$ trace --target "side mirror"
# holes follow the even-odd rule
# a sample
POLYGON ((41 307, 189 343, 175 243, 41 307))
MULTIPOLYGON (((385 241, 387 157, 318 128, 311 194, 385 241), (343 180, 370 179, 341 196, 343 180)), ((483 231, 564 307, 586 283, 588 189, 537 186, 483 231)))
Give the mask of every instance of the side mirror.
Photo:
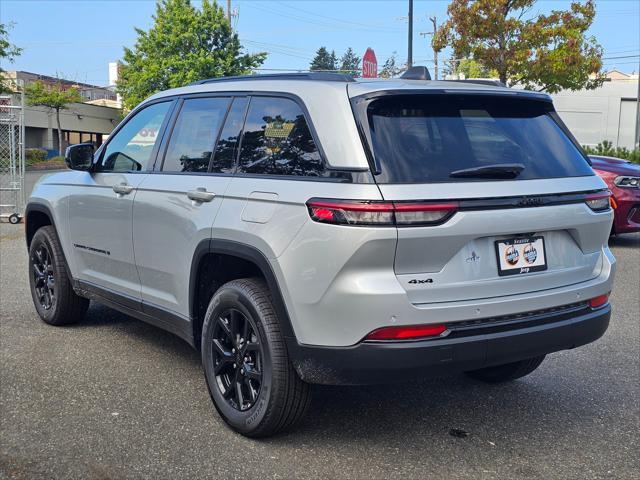
POLYGON ((70 169, 84 171, 90 171, 92 165, 94 153, 94 145, 91 143, 80 143, 82 144, 77 144, 67 147, 65 154, 65 162, 70 169))

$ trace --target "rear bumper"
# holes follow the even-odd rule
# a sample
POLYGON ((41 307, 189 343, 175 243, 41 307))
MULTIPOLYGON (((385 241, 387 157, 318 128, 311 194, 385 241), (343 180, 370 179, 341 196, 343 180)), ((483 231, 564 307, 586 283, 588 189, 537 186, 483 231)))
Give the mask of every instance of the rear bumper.
POLYGON ((507 363, 576 347, 595 341, 603 335, 609 324, 611 309, 609 304, 595 311, 583 304, 549 312, 535 313, 518 319, 490 319, 461 327, 451 323, 452 333, 445 338, 410 342, 362 342, 350 347, 329 347, 301 345, 293 339, 289 340, 288 349, 295 368, 302 379, 310 383, 327 384, 366 384, 383 383, 419 377, 438 376, 507 363))

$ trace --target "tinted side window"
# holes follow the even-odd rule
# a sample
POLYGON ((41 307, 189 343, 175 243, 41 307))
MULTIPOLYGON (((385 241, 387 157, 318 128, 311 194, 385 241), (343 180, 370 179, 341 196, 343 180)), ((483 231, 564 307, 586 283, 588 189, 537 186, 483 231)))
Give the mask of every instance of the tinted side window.
POLYGON ((321 157, 313 139, 300 106, 292 100, 284 98, 262 97, 252 97, 245 125, 240 155, 239 171, 252 174, 311 176, 320 176, 324 173, 321 157))
POLYGON ((110 172, 143 171, 150 168, 151 155, 158 140, 159 134, 172 102, 164 102, 151 105, 138 112, 110 139, 97 166, 99 171, 110 172))
POLYGON ((242 130, 248 99, 247 97, 239 97, 234 99, 218 141, 212 163, 211 172, 216 173, 232 173, 235 165, 235 155, 238 138, 242 130))
POLYGON ((194 98, 185 100, 176 121, 165 155, 162 171, 171 172, 207 172, 217 136, 230 102, 230 98, 194 98))

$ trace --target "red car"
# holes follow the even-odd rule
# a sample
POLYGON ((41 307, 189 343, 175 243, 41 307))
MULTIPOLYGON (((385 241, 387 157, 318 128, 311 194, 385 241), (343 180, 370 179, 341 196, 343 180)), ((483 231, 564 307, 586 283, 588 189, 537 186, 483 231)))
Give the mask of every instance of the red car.
POLYGON ((612 205, 615 210, 615 215, 612 234, 636 232, 640 231, 640 166, 619 158, 589 155, 593 169, 607 184, 613 195, 611 201, 612 205))

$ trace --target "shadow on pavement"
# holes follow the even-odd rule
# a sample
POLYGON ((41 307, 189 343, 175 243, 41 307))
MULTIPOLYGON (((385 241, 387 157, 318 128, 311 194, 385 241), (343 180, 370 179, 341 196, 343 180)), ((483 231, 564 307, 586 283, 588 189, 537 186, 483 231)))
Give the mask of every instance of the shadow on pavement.
POLYGON ((640 248, 640 233, 633 233, 631 234, 625 234, 617 235, 610 237, 609 242, 609 247, 628 248, 640 248))
POLYGON ((185 341, 173 334, 102 305, 92 302, 85 319, 81 322, 63 328, 78 329, 105 328, 113 329, 131 338, 141 342, 145 342, 166 351, 169 356, 173 355, 200 368, 200 354, 185 341))

